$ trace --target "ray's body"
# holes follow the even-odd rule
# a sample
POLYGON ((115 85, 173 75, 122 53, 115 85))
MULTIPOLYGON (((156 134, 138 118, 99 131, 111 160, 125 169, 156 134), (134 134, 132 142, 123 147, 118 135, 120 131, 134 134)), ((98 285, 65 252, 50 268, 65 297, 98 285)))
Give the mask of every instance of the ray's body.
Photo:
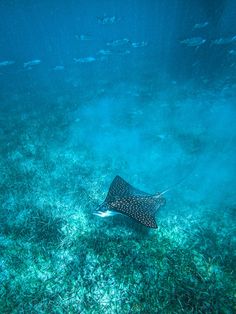
POLYGON ((165 200, 162 196, 163 193, 159 193, 152 195, 137 189, 132 186, 119 176, 116 176, 112 182, 105 200, 98 208, 94 214, 101 217, 105 217, 112 216, 118 213, 126 215, 134 219, 138 222, 150 228, 157 228, 157 224, 155 218, 156 211, 165 204, 165 200))

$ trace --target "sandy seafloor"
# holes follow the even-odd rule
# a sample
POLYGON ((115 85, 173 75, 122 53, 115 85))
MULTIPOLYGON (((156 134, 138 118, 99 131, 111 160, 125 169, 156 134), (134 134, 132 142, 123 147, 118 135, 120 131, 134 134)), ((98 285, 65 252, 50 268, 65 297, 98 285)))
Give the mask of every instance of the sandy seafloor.
POLYGON ((148 74, 133 80, 126 76, 113 81, 100 78, 82 81, 73 76, 64 80, 63 88, 36 82, 31 73, 22 74, 24 88, 17 88, 9 76, 7 86, 1 91, 0 142, 0 206, 0 313, 221 313, 232 314, 235 310, 235 267, 236 263, 235 248, 236 244, 235 227, 235 111, 236 87, 233 83, 219 80, 213 83, 162 79, 148 74), (123 216, 102 219, 92 214, 96 207, 104 200, 110 183, 117 174, 139 189, 152 193, 174 186, 165 196, 167 205, 161 208, 157 214, 158 229, 150 230, 123 216))

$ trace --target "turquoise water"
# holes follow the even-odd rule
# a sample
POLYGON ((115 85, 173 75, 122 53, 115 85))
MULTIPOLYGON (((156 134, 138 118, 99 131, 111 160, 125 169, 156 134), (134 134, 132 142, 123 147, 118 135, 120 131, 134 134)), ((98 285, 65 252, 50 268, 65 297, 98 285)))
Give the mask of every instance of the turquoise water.
POLYGON ((86 1, 7 1, 0 4, 1 19, 0 24, 0 178, 0 313, 7 313, 225 313, 229 314, 235 311, 235 290, 236 236, 235 232, 236 108, 236 44, 235 1, 169 1, 129 1, 86 1), (104 201, 111 183, 117 174, 136 188, 151 194, 168 190, 164 195, 167 203, 156 212, 157 229, 150 229, 124 215, 102 218, 94 215, 96 208, 104 201))

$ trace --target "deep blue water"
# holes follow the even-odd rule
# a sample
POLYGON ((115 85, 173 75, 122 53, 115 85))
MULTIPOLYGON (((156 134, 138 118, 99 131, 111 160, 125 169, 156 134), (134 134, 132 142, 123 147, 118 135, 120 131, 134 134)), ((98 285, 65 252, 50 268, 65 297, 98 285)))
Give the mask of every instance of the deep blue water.
POLYGON ((235 273, 233 267, 235 262, 236 142, 236 1, 131 0, 123 1, 0 1, 0 159, 1 177, 0 212, 1 280, 4 284, 0 291, 0 313, 233 313, 235 273), (93 215, 94 210, 104 200, 110 183, 117 174, 133 185, 152 194, 170 189, 165 195, 166 205, 158 211, 156 218, 159 229, 150 231, 124 216, 104 219, 93 215), (33 268, 32 276, 26 271, 33 268), (59 276, 57 269, 63 270, 59 276))

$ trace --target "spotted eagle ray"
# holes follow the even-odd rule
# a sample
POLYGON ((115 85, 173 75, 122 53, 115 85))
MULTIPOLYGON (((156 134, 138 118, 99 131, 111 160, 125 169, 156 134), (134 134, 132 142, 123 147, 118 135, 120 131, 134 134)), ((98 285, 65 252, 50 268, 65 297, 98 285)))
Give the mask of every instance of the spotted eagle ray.
POLYGON ((128 216, 132 218, 138 222, 150 228, 157 228, 157 224, 155 218, 156 211, 165 204, 165 200, 162 196, 166 191, 161 193, 157 193, 153 195, 139 190, 132 186, 119 176, 116 176, 113 180, 109 188, 109 190, 104 202, 99 206, 94 214, 101 217, 107 217, 115 215, 120 213, 128 216))

